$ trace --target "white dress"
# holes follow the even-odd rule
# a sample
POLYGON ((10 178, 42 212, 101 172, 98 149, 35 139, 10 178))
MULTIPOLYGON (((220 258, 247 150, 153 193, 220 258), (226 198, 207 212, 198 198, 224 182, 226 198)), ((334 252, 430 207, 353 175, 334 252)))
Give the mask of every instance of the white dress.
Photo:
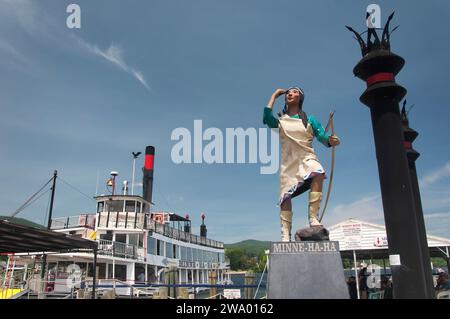
POLYGON ((308 120, 306 129, 301 119, 293 118, 286 114, 279 118, 279 135, 282 151, 282 155, 280 169, 280 197, 278 205, 281 205, 287 198, 291 198, 301 194, 309 189, 312 177, 321 174, 326 174, 316 155, 312 144, 314 137, 313 129, 308 120))

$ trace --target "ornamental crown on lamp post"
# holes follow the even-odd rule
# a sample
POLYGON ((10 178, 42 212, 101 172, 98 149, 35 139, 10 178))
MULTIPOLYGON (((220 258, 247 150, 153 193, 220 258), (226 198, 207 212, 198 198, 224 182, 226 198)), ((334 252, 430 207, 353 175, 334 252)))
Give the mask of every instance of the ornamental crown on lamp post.
MULTIPOLYGON (((389 31, 389 25, 394 15, 394 11, 388 18, 386 23, 381 37, 381 42, 375 28, 368 27, 367 34, 367 41, 365 42, 362 37, 360 33, 356 32, 352 27, 346 26, 348 30, 354 33, 356 39, 360 45, 361 51, 363 57, 372 51, 377 50, 386 50, 390 51, 390 35, 399 27, 397 26, 391 31, 389 31), (372 41, 372 37, 375 39, 372 41)), ((367 13, 366 20, 369 14, 367 13)))

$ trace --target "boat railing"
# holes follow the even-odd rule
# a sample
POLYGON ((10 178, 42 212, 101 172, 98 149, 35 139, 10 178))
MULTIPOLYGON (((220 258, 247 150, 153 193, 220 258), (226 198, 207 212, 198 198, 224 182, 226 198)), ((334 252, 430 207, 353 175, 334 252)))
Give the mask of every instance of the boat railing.
POLYGON ((111 241, 102 239, 99 239, 98 242, 99 243, 98 248, 98 254, 116 257, 129 259, 144 260, 145 256, 143 248, 139 248, 138 246, 124 243, 111 241))
POLYGON ((44 279, 41 279, 39 274, 35 274, 27 279, 25 289, 28 299, 33 298, 40 296, 37 298, 57 298, 59 299, 74 298, 78 289, 83 285, 83 281, 80 277, 77 281, 77 277, 69 278, 62 278, 48 277, 44 279))
POLYGON ((95 227, 95 218, 96 218, 95 214, 80 214, 80 215, 64 217, 57 218, 53 218, 51 224, 51 229, 60 229, 75 228, 82 227, 94 229, 95 227))
MULTIPOLYGON (((104 290, 108 290, 112 289, 114 291, 114 295, 128 295, 130 298, 144 296, 152 296, 157 289, 153 287, 148 286, 148 287, 142 286, 144 287, 137 287, 133 284, 122 280, 116 279, 99 279, 97 284, 97 288, 99 291, 104 290)), ((92 287, 92 282, 88 283, 86 283, 92 287)))
POLYGON ((210 239, 186 232, 179 229, 174 228, 167 224, 160 223, 152 220, 150 220, 146 223, 147 229, 168 237, 187 242, 200 245, 217 248, 223 248, 223 242, 221 242, 210 239))
POLYGON ((145 220, 144 214, 140 213, 132 212, 114 212, 104 212, 98 213, 98 217, 97 226, 105 228, 113 228, 136 229, 143 229, 145 225, 144 224, 144 218, 145 220))

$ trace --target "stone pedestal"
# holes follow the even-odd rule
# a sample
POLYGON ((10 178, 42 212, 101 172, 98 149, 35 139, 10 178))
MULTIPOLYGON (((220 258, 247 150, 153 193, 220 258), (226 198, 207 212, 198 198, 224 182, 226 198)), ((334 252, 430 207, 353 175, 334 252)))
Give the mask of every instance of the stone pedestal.
POLYGON ((337 241, 323 241, 321 242, 277 242, 272 244, 269 256, 269 265, 267 289, 267 298, 272 299, 348 299, 349 295, 339 250, 339 245, 337 241))

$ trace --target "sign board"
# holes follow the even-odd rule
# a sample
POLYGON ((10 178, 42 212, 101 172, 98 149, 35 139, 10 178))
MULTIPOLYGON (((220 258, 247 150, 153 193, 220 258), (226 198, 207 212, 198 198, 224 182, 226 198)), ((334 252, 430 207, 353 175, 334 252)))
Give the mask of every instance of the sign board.
POLYGON ((387 247, 388 245, 388 243, 387 236, 379 236, 375 238, 374 245, 376 247, 387 247))
POLYGON ((162 213, 152 213, 152 220, 153 220, 158 223, 162 224, 170 222, 170 216, 168 214, 162 213))
POLYGON ((239 289, 224 289, 223 294, 226 299, 240 299, 241 297, 241 290, 239 289))
POLYGON ((310 253, 320 253, 335 252, 339 252, 339 243, 336 241, 325 241, 321 242, 278 242, 273 244, 271 248, 271 254, 287 254, 310 253))
POLYGON ((356 249, 361 248, 361 242, 362 238, 361 234, 362 230, 362 224, 360 223, 352 223, 350 224, 346 224, 342 225, 342 229, 344 238, 343 245, 346 249, 356 249))

